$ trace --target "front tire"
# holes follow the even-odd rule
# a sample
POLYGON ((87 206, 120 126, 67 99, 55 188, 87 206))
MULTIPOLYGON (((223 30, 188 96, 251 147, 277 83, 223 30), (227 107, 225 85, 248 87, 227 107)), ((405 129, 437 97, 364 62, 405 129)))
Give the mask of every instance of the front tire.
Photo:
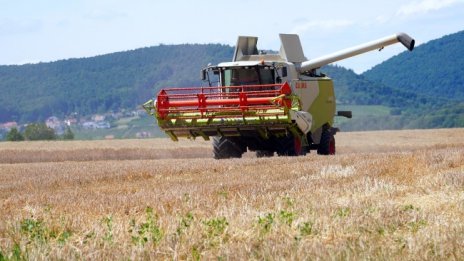
POLYGON ((213 150, 214 158, 217 159, 239 158, 241 158, 244 151, 242 147, 239 142, 233 139, 224 137, 222 136, 216 136, 218 137, 213 137, 213 150))

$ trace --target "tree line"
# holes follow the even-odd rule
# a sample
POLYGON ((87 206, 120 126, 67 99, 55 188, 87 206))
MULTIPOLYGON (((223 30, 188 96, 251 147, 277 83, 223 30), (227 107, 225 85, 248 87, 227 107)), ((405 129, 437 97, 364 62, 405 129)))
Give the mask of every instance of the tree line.
POLYGON ((24 132, 20 132, 17 128, 12 128, 6 135, 6 141, 22 141, 27 140, 31 141, 42 140, 54 140, 58 139, 69 140, 74 140, 74 134, 68 125, 63 135, 57 135, 54 129, 49 127, 44 123, 33 123, 27 125, 24 132))

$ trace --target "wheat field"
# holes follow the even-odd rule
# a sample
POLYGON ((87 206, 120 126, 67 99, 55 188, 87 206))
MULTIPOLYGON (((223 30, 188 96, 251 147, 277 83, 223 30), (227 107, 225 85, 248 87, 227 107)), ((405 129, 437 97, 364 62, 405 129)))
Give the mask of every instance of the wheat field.
POLYGON ((114 259, 225 260, 261 259, 326 260, 390 259, 425 260, 464 260, 464 129, 441 129, 437 130, 417 130, 337 133, 337 156, 320 156, 313 153, 303 157, 256 158, 249 152, 242 159, 212 160, 211 143, 203 140, 172 142, 167 139, 94 141, 73 141, 0 143, 0 260, 114 259))

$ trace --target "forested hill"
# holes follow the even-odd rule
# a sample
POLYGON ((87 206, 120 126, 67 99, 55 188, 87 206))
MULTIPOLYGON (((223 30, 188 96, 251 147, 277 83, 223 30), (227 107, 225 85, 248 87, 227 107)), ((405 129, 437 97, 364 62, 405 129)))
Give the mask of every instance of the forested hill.
POLYGON ((72 59, 48 63, 31 64, 18 66, 0 66, 0 122, 12 120, 23 122, 37 121, 42 120, 52 115, 62 116, 75 112, 83 115, 125 108, 134 109, 154 95, 154 91, 161 86, 187 86, 198 85, 200 69, 208 64, 231 60, 233 52, 233 47, 216 44, 198 45, 194 44, 176 45, 177 46, 164 45, 105 55, 90 58, 72 59))
POLYGON ((413 52, 400 54, 376 66, 362 75, 373 81, 381 82, 394 88, 398 88, 435 97, 441 97, 463 101, 464 99, 464 30, 460 32, 442 37, 442 38, 428 42, 417 47, 413 52))
POLYGON ((338 66, 325 66, 320 70, 333 78, 335 88, 338 108, 342 108, 355 109, 353 119, 340 123, 343 130, 363 130, 386 129, 427 128, 464 127, 464 102, 448 98, 435 95, 430 95, 405 88, 395 88, 382 83, 371 80, 362 75, 358 75, 352 71, 338 66))

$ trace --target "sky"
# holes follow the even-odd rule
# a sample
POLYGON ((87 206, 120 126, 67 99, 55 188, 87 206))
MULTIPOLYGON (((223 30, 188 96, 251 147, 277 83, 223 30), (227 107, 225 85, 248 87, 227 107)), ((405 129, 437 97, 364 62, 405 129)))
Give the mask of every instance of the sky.
MULTIPOLYGON (((163 44, 206 43, 219 43, 234 46, 238 35, 259 36, 258 49, 280 49, 279 33, 299 33, 305 55, 309 59, 316 58, 352 46, 401 32, 406 32, 416 40, 416 45, 453 33, 464 30, 464 0, 384 0, 378 1, 344 0, 321 1, 307 0, 269 0, 265 1, 249 0, 221 1, 202 0, 188 1, 172 0, 166 1, 145 0, 0 0, 0 65, 7 65, 55 61, 63 59, 87 57, 163 44)), ((336 63, 360 73, 405 50, 401 44, 384 48, 381 52, 375 51, 336 63)))

